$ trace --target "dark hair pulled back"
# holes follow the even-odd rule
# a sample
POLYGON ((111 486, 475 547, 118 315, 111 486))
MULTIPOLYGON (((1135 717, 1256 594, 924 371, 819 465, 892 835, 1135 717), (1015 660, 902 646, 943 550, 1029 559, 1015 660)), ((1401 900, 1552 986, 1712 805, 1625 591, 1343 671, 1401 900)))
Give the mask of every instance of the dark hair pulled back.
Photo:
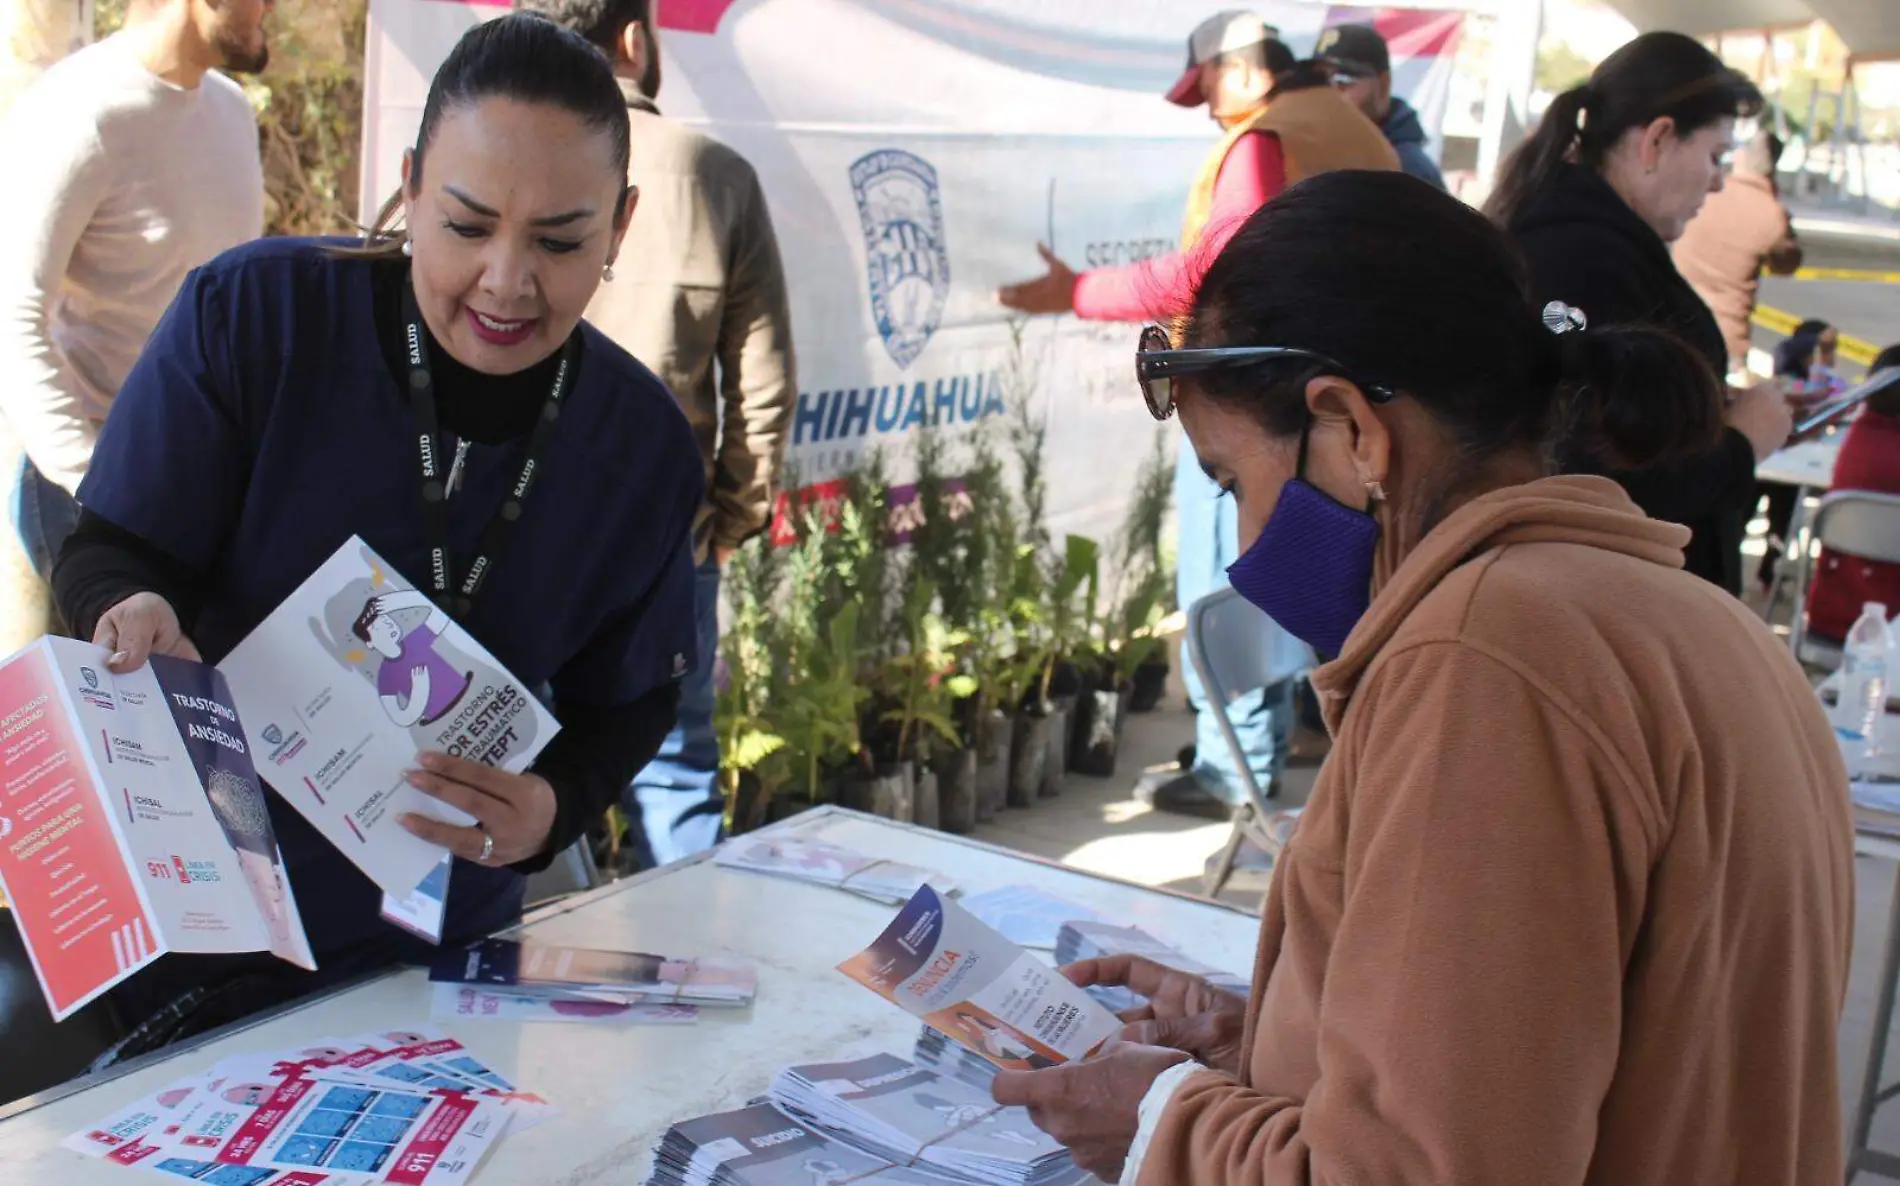
MULTIPOLYGON (((1195 347, 1270 345, 1310 349, 1336 360, 1353 380, 1386 385, 1419 402, 1460 446, 1472 470, 1507 452, 1563 446, 1622 470, 1641 468, 1713 448, 1723 425, 1721 391, 1705 362, 1672 335, 1648 327, 1624 326, 1552 332, 1528 298, 1524 264, 1503 233, 1480 213, 1422 181, 1397 172, 1339 171, 1304 180, 1264 206, 1235 234, 1201 280, 1182 344, 1195 347)), ((1193 388, 1212 399, 1250 409, 1271 435, 1297 436, 1309 421, 1304 386, 1327 370, 1317 365, 1276 361, 1196 376, 1193 388)))
MULTIPOLYGON (((630 129, 625 100, 607 59, 586 38, 534 13, 514 12, 473 26, 460 38, 431 81, 412 154, 410 181, 412 190, 420 188, 428 151, 446 113, 496 98, 554 106, 609 134, 617 172, 624 178, 630 161, 630 129)), ((408 233, 399 227, 403 195, 400 191, 386 201, 356 254, 383 255, 399 251, 408 233)))
POLYGON ((1676 136, 1687 137, 1721 119, 1752 116, 1762 110, 1763 97, 1755 85, 1690 36, 1672 32, 1650 32, 1634 38, 1604 60, 1585 83, 1555 96, 1533 133, 1506 160, 1485 211, 1506 227, 1531 197, 1547 185, 1567 162, 1598 168, 1627 131, 1667 117, 1674 121, 1676 136))

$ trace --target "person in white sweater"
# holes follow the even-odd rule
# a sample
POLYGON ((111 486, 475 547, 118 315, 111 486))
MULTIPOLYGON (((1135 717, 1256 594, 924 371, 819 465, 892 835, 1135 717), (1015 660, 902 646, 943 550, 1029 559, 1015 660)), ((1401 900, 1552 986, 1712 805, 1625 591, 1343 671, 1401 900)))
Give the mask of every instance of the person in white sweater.
POLYGON ((44 579, 77 518, 76 491, 117 390, 191 269, 263 232, 263 180, 255 115, 240 87, 222 72, 258 72, 269 58, 263 23, 275 0, 133 0, 125 29, 54 64, 20 94, 0 131, 0 158, 8 161, 9 179, 0 194, 0 384, 0 405, 25 451, 15 509, 23 546, 44 579))

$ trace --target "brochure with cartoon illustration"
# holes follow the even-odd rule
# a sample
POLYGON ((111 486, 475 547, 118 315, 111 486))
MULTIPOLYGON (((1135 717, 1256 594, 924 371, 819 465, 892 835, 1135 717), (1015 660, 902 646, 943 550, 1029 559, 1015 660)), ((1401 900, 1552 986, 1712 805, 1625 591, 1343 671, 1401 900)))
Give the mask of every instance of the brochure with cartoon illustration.
POLYGON ((204 954, 267 951, 306 969, 315 967, 231 691, 216 668, 161 655, 131 674, 109 672, 104 647, 48 636, 0 664, 0 890, 10 902, 37 977, 58 1021, 167 952, 204 954))
POLYGON ((1043 961, 997 932, 926 884, 870 947, 839 965, 839 970, 926 1022, 969 1049, 1006 1069, 1041 1069, 1085 1056, 1121 1028, 1118 1019, 1043 961))
POLYGON ((411 835, 398 821, 410 812, 469 826, 473 818, 411 787, 405 777, 424 750, 448 753, 514 772, 524 770, 559 728, 551 714, 486 649, 358 538, 352 537, 219 664, 245 711, 245 724, 265 780, 388 895, 385 911, 399 917, 412 913, 399 906, 438 868, 446 849, 411 835))
POLYGON ((769 832, 727 840, 714 851, 714 863, 723 868, 742 869, 838 889, 889 905, 902 905, 922 886, 929 883, 945 893, 956 893, 957 882, 941 874, 895 861, 867 856, 842 846, 803 838, 779 828, 769 832))

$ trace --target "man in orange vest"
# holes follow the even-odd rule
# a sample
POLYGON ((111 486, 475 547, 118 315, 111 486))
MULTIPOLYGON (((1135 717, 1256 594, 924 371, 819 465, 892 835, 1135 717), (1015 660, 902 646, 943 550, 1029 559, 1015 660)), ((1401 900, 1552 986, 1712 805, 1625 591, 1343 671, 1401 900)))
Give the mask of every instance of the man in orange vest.
MULTIPOLYGON (((1010 309, 1033 314, 1075 313, 1085 319, 1170 322, 1188 310, 1197 280, 1240 226, 1270 199, 1307 176, 1338 169, 1398 170, 1399 158, 1377 126, 1334 88, 1326 65, 1299 62, 1264 19, 1235 9, 1202 21, 1189 38, 1187 69, 1166 97, 1181 107, 1205 106, 1226 134, 1204 164, 1190 192, 1180 251, 1130 265, 1075 273, 1045 245, 1038 247, 1049 271, 1037 279, 999 289, 998 300, 1010 309)), ((1180 446, 1175 491, 1179 531, 1177 593, 1181 607, 1226 584, 1226 567, 1239 557, 1232 500, 1220 499, 1184 441, 1180 446)), ((1159 808, 1224 817, 1244 794, 1224 738, 1190 669, 1182 672, 1197 711, 1197 742, 1187 774, 1139 792, 1159 808)), ((1228 707, 1257 786, 1267 787, 1288 722, 1274 720, 1270 705, 1282 703, 1279 690, 1265 690, 1228 707)))

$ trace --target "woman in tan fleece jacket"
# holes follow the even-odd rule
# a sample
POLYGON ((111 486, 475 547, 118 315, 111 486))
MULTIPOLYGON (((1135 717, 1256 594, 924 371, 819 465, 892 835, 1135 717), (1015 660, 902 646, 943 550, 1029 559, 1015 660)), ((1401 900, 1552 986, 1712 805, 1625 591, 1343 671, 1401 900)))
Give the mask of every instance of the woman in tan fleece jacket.
POLYGON ((1550 443, 1561 427, 1631 468, 1706 447, 1722 424, 1716 377, 1674 340, 1639 329, 1588 330, 1576 309, 1532 310, 1517 257, 1485 218, 1402 174, 1333 173, 1298 185, 1254 216, 1207 273, 1180 346, 1150 334, 1140 366, 1156 414, 1177 408, 1203 466, 1236 500, 1244 549, 1234 587, 1333 659, 1313 675, 1336 743, 1268 895, 1251 1001, 1137 959, 1074 964, 1078 983, 1126 983, 1154 1001, 1122 1041, 1081 1064, 997 1076, 996 1099, 1023 1105, 1091 1171, 1145 1186, 1556 1186, 1563 1183, 1812 1186, 1842 1175, 1836 1035, 1852 936, 1851 825, 1844 770, 1815 696, 1785 649, 1740 603, 1681 571, 1686 529, 1645 518, 1618 485, 1598 477, 1546 477, 1550 443), (1617 399, 1638 384, 1652 400, 1617 399))

